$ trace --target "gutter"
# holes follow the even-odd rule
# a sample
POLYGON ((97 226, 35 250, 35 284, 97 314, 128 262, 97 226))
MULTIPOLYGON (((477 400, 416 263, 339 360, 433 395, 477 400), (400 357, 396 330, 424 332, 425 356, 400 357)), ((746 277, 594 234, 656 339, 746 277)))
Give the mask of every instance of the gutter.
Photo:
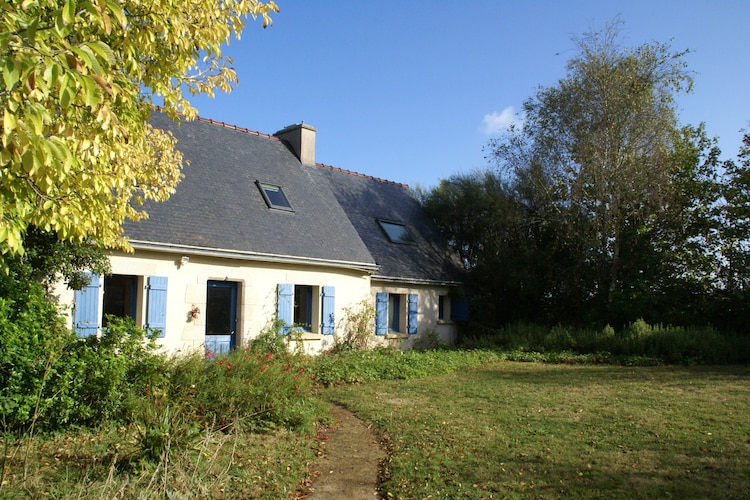
POLYGON ((363 262, 357 262, 285 255, 271 254, 265 253, 193 246, 189 245, 156 243, 137 240, 129 240, 130 245, 137 250, 147 250, 171 253, 178 253, 219 258, 227 258, 239 260, 258 262, 267 262, 306 265, 351 269, 369 272, 374 272, 380 267, 376 264, 363 262))
POLYGON ((463 282, 451 280, 437 280, 413 278, 393 277, 372 274, 371 281, 379 281, 402 284, 415 285, 447 286, 460 286, 464 284, 463 282))

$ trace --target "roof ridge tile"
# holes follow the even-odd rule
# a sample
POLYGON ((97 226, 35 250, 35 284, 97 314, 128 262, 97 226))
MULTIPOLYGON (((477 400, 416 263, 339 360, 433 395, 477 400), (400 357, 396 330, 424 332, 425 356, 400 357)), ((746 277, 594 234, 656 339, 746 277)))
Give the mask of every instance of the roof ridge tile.
MULTIPOLYGON (((203 117, 198 115, 194 118, 198 121, 215 125, 253 135, 284 142, 284 140, 272 134, 268 134, 224 122, 203 117)), ((398 186, 407 189, 409 188, 408 184, 401 183, 349 170, 336 167, 322 163, 316 163, 316 166, 343 173, 360 177, 387 184, 398 186)), ((157 110, 162 111, 162 106, 154 106, 157 110)))
POLYGON ((402 187, 407 189, 409 188, 408 184, 401 183, 384 179, 361 173, 357 172, 336 167, 322 163, 316 163, 316 166, 334 171, 365 178, 379 182, 383 183, 402 187))

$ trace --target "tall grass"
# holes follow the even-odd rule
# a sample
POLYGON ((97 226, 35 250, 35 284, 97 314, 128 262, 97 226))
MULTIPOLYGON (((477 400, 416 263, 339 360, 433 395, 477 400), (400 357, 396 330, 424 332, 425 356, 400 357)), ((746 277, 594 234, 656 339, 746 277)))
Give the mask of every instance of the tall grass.
POLYGON ((621 363, 644 362, 644 358, 653 362, 673 364, 733 364, 750 362, 750 335, 722 333, 711 327, 680 327, 648 324, 642 320, 638 320, 617 331, 609 326, 599 329, 586 329, 557 326, 551 328, 542 325, 518 322, 498 329, 483 329, 464 337, 463 347, 499 349, 507 352, 553 354, 566 352, 584 356, 583 361, 594 360, 621 363))

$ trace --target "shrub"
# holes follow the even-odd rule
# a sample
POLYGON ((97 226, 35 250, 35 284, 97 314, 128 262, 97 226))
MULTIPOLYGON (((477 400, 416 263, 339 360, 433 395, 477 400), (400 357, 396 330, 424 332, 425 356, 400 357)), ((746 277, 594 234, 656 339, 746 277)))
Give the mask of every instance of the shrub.
POLYGON ((334 339, 334 344, 330 350, 334 352, 366 349, 370 346, 372 333, 375 327, 375 309, 368 301, 364 300, 354 307, 344 308, 344 317, 339 324, 334 339))
POLYGON ((445 349, 421 352, 417 351, 404 351, 388 348, 378 348, 373 350, 348 351, 323 354, 310 360, 309 370, 320 384, 326 386, 344 383, 353 383, 380 380, 410 379, 448 373, 458 370, 475 367, 499 357, 492 352, 483 350, 453 350, 445 349))
POLYGON ((577 343, 568 329, 558 325, 552 328, 549 333, 544 339, 543 344, 545 350, 556 351, 561 351, 574 350, 577 343))
POLYGON ((545 353, 538 359, 548 361, 581 362, 588 360, 638 365, 659 363, 688 364, 698 363, 709 364, 744 363, 750 361, 750 336, 722 333, 709 326, 701 327, 682 327, 651 325, 640 318, 617 333, 609 324, 600 330, 588 329, 575 329, 558 326, 551 328, 533 324, 515 323, 500 329, 483 329, 473 336, 464 336, 463 347, 500 349, 509 359, 519 360, 535 358, 522 353, 545 353), (570 355, 564 355, 567 350, 570 355))
POLYGON ((42 285, 37 283, 29 283, 24 287, 18 286, 5 289, 0 297, 0 421, 4 431, 33 431, 35 425, 47 426, 62 400, 67 398, 67 389, 64 384, 56 383, 57 372, 65 365, 64 355, 66 347, 76 340, 63 323, 54 304, 46 297, 42 285))
POLYGON ((286 353, 288 350, 288 339, 286 335, 282 335, 282 329, 285 321, 277 319, 268 323, 255 338, 250 341, 248 345, 250 350, 256 352, 278 354, 286 353))
POLYGON ((128 414, 136 400, 165 386, 168 375, 168 365, 165 356, 157 352, 158 347, 153 337, 134 323, 132 319, 109 316, 107 327, 103 328, 100 337, 93 336, 78 340, 70 345, 65 355, 65 367, 60 381, 67 380, 70 396, 76 403, 58 416, 65 418, 64 422, 82 425, 94 425, 105 420, 130 418, 128 414))
POLYGON ((173 369, 168 398, 173 404, 177 403, 193 419, 215 429, 226 429, 236 426, 246 430, 263 431, 278 428, 284 428, 299 431, 310 431, 322 411, 318 401, 312 398, 313 382, 302 363, 302 358, 288 353, 261 352, 248 347, 234 350, 228 354, 208 360, 198 353, 173 359, 173 369))
POLYGON ((441 347, 441 343, 437 333, 434 329, 430 329, 425 332, 419 335, 415 340, 413 344, 412 348, 417 351, 427 351, 436 350, 441 347))

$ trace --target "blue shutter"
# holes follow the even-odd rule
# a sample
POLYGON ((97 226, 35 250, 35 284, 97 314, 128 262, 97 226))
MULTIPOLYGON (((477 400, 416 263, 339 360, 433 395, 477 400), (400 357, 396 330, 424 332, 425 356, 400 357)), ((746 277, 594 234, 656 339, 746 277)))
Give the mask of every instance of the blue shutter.
POLYGON ((468 321, 469 317, 469 303, 467 295, 462 297, 451 297, 451 320, 456 321, 468 321))
POLYGON ((99 327, 99 312, 98 308, 99 300, 100 276, 97 274, 85 273, 90 279, 89 285, 81 290, 75 291, 75 302, 74 325, 76 333, 79 337, 87 337, 96 334, 99 327))
POLYGON ((279 284, 277 288, 277 318, 283 322, 282 331, 283 334, 288 334, 293 322, 294 300, 294 288, 292 284, 279 284))
POLYGON ((335 323, 334 313, 335 303, 335 288, 330 286, 324 286, 322 293, 322 312, 321 333, 323 334, 330 335, 334 333, 335 323))
POLYGON ((407 332, 410 334, 417 334, 418 318, 418 294, 408 294, 408 319, 407 332))
POLYGON ((147 291, 147 320, 145 328, 151 330, 159 330, 158 338, 164 338, 166 331, 167 288, 168 277, 151 276, 148 278, 147 291))
POLYGON ((376 335, 386 335, 388 328, 388 294, 384 292, 378 292, 376 295, 376 335))

